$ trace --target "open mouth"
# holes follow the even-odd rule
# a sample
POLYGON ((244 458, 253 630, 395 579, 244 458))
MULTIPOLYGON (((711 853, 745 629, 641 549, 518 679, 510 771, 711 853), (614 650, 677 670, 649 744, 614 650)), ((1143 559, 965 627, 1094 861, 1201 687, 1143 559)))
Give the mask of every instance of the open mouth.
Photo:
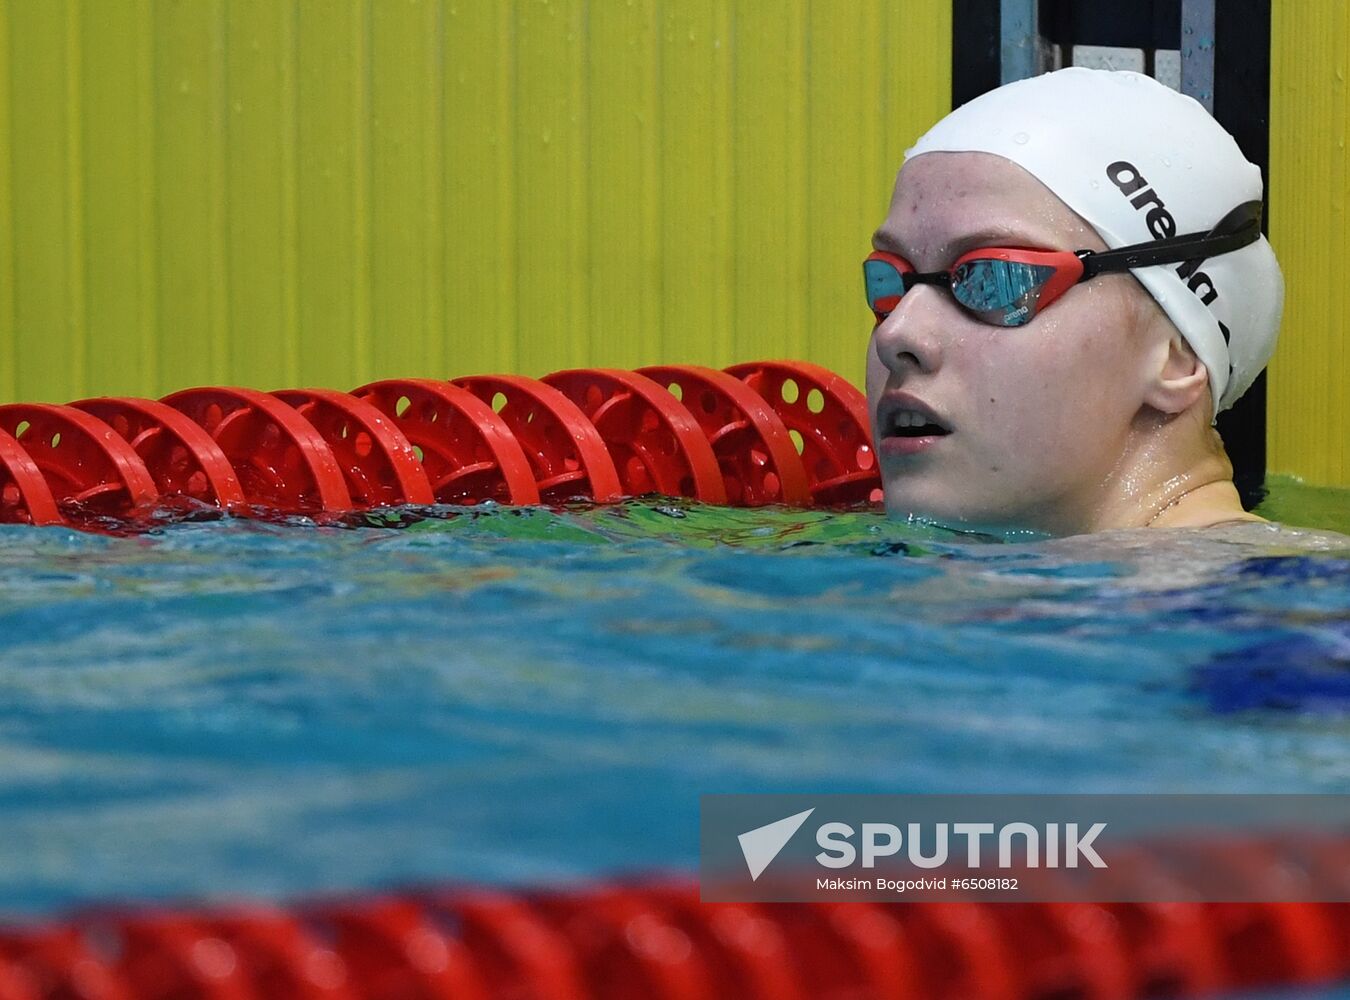
POLYGON ((947 435, 952 431, 933 421, 928 415, 912 410, 900 409, 892 412, 886 416, 881 428, 882 436, 886 438, 896 437, 915 438, 947 435))

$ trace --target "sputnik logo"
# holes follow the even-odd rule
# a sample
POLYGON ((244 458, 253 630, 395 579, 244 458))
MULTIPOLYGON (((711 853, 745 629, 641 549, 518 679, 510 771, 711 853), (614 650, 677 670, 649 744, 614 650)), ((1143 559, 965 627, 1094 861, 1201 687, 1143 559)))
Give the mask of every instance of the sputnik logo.
POLYGON ((738 839, 753 882, 755 881, 776 857, 814 811, 815 807, 740 834, 738 839))

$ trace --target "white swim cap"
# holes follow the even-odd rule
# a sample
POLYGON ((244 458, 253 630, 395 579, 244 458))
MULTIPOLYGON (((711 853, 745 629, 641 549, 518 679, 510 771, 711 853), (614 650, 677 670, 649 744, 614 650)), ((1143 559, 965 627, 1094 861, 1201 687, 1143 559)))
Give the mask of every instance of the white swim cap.
MULTIPOLYGON (((1110 248, 1211 229, 1241 203, 1261 200, 1262 182, 1259 168, 1246 160, 1231 135, 1196 101, 1138 73, 1074 67, 1008 84, 970 101, 937 123, 906 154, 906 159, 932 152, 985 152, 1001 156, 1027 170, 1091 225, 1110 248)), ((1215 415, 1233 405, 1267 364, 1274 350, 1282 310, 1283 279, 1272 248, 1264 237, 1236 251, 1204 260, 1183 279, 1186 265, 1159 265, 1131 271, 1165 311, 1208 370, 1215 415)))

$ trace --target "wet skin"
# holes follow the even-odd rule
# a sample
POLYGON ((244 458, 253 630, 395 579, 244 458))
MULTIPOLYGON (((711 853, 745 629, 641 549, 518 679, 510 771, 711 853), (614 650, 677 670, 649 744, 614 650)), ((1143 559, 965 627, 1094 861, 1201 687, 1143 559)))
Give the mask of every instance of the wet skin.
MULTIPOLYGON (((1115 527, 1212 523, 1244 517, 1216 434, 1208 427, 1206 375, 1151 297, 1130 274, 1107 274, 1075 286, 1022 327, 1004 328, 984 324, 959 307, 944 288, 919 285, 874 329, 868 349, 867 388, 889 512, 899 516, 914 514, 975 529, 1023 528, 1064 535, 1115 527), (887 435, 877 418, 885 393, 907 393, 926 404, 952 433, 919 441, 887 435)), ((1052 250, 1106 249, 1098 234, 1031 175, 1010 161, 984 153, 931 153, 909 160, 899 175, 887 218, 874 236, 874 247, 899 254, 920 271, 946 270, 961 253, 983 246, 1013 246, 1052 250)))

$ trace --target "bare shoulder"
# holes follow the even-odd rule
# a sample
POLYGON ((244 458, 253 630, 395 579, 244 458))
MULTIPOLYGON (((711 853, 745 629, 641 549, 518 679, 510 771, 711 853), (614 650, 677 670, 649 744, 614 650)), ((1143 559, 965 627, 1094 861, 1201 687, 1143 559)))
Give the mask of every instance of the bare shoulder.
POLYGON ((1114 566, 1120 572, 1121 589, 1135 593, 1203 585, 1230 580, 1234 569, 1252 561, 1294 556, 1315 558, 1350 559, 1350 537, 1330 530, 1298 527, 1269 521, 1243 518, 1223 521, 1207 527, 1147 528, 1118 529, 1044 541, 1035 546, 1047 555, 1077 562, 1097 562, 1114 566))

